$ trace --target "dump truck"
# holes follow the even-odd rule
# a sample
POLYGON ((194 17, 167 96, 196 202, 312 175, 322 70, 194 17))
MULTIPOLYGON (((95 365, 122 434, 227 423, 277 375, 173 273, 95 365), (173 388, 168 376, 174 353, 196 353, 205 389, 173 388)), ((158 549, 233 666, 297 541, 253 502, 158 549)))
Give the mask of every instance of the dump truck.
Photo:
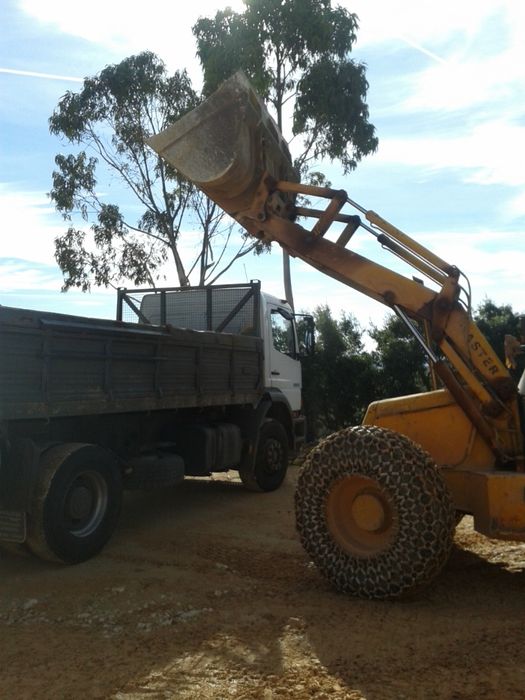
POLYGON ((402 320, 423 349, 436 384, 433 391, 371 403, 360 426, 347 428, 326 438, 309 454, 300 473, 295 498, 297 528, 302 544, 319 569, 340 591, 369 598, 392 598, 413 593, 432 580, 445 565, 451 548, 455 524, 462 514, 472 514, 475 530, 491 538, 525 541, 525 492, 523 416, 525 381, 518 392, 515 380, 472 320, 470 287, 466 275, 377 214, 351 199, 346 191, 302 184, 293 168, 288 147, 266 107, 242 72, 235 74, 198 107, 149 141, 150 146, 259 240, 278 243, 285 251, 342 283, 384 304, 402 320), (410 277, 352 251, 353 236, 370 234, 380 247, 403 261, 417 275, 410 277), (305 201, 326 201, 324 209, 305 206, 305 201))
POLYGON ((187 476, 199 477, 235 469, 248 490, 271 491, 279 487, 286 474, 289 457, 305 439, 305 422, 301 407, 301 355, 309 351, 313 336, 310 317, 302 318, 303 337, 298 340, 294 315, 286 302, 261 291, 260 281, 245 284, 133 290, 119 289, 116 321, 0 306, 0 545, 25 548, 43 559, 68 563, 83 562, 98 553, 108 541, 116 525, 124 490, 174 486, 187 476))

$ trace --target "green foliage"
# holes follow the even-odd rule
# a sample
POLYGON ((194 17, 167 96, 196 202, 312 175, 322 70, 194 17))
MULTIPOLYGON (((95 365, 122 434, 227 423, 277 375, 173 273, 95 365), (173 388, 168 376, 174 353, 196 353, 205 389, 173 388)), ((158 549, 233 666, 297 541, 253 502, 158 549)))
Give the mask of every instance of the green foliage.
POLYGON ((303 392, 305 409, 311 438, 325 435, 347 425, 359 424, 374 392, 376 381, 376 372, 372 356, 363 350, 362 331, 352 314, 344 314, 340 320, 334 319, 328 306, 320 306, 314 312, 317 336, 315 353, 303 361, 303 392))
MULTIPOLYGON (((373 326, 366 331, 376 346, 371 350, 366 350, 363 343, 363 331, 351 314, 343 314, 339 320, 334 319, 328 306, 319 306, 314 313, 317 339, 315 353, 304 361, 303 368, 304 400, 311 438, 322 436, 346 426, 360 423, 368 406, 372 401, 428 391, 431 387, 428 361, 421 347, 402 321, 395 315, 388 316, 381 327, 373 326)), ((497 305, 487 298, 477 309, 473 319, 499 356, 504 362, 504 338, 507 333, 519 338, 520 316, 514 313, 510 305, 497 305)), ((519 377, 525 366, 525 356, 519 356, 515 376, 519 377)))
POLYGON ((263 98, 267 99, 272 76, 265 70, 264 47, 258 34, 257 23, 253 25, 253 19, 251 15, 237 13, 228 7, 217 12, 214 18, 200 18, 194 26, 193 31, 198 43, 198 55, 204 70, 204 94, 209 95, 227 78, 242 67, 250 79, 256 90, 263 98))
POLYGON ((371 337, 376 343, 376 348, 372 353, 377 370, 376 398, 382 398, 398 396, 427 391, 430 387, 430 380, 428 364, 424 351, 403 322, 396 315, 387 317, 382 328, 372 326, 369 332, 371 337))
POLYGON ((520 330, 519 315, 514 313, 511 306, 507 304, 498 306, 488 299, 485 299, 478 307, 474 314, 474 319, 478 327, 487 339, 503 363, 505 361, 504 344, 504 338, 507 333, 519 339, 520 335, 520 330))
POLYGON ((87 78, 78 93, 68 92, 62 98, 50 119, 50 131, 78 149, 74 154, 56 156, 50 198, 69 225, 67 231, 55 240, 55 256, 64 274, 64 289, 79 287, 86 292, 93 283, 105 286, 128 278, 135 284, 155 285, 161 266, 170 259, 174 262, 179 284, 188 285, 190 274, 197 270, 199 284, 212 283, 236 260, 256 248, 257 241, 243 240, 231 260, 225 254, 231 240, 233 226, 224 224, 222 212, 145 144, 149 136, 162 130, 198 104, 199 99, 185 70, 169 75, 162 61, 149 51, 107 67, 94 77, 87 78), (182 220, 190 212, 202 231, 202 245, 188 271, 179 253, 179 239, 182 220), (126 214, 115 201, 109 201, 109 194, 115 187, 117 191, 112 197, 132 201, 126 214))
POLYGON ((317 344, 317 348, 328 357, 332 359, 340 355, 347 355, 356 354, 362 351, 363 345, 361 338, 363 332, 353 315, 343 313, 340 320, 334 319, 328 306, 322 305, 316 308, 314 317, 316 328, 318 335, 317 344))
POLYGON ((364 66, 347 60, 343 61, 328 57, 318 61, 298 83, 298 94, 294 119, 294 134, 305 134, 310 145, 304 162, 324 157, 340 161, 345 173, 355 169, 361 158, 377 148, 377 140, 374 127, 368 122, 368 108, 365 101, 368 87, 364 66))
POLYGON ((303 361, 303 377, 305 410, 311 438, 322 436, 346 426, 360 424, 369 404, 376 400, 429 390, 428 366, 423 351, 403 323, 395 316, 387 317, 382 327, 372 326, 367 332, 376 344, 375 349, 369 351, 365 349, 363 341, 363 330, 352 315, 343 313, 339 320, 334 319, 328 306, 319 306, 314 312, 317 336, 315 353, 303 361))
POLYGON ((219 12, 212 18, 200 18, 193 28, 197 41, 198 53, 204 72, 205 92, 209 93, 240 67, 245 71, 257 90, 274 108, 279 127, 283 129, 283 109, 288 102, 293 103, 293 136, 303 136, 303 149, 296 162, 304 175, 312 162, 323 157, 341 161, 345 172, 353 169, 363 156, 378 148, 374 128, 368 121, 368 108, 365 101, 368 87, 364 66, 347 58, 354 44, 358 25, 356 15, 340 7, 332 7, 330 0, 244 0, 245 8, 240 14, 228 9, 219 12))
POLYGON ((181 116, 199 102, 185 71, 178 71, 170 76, 161 60, 148 51, 107 67, 94 77, 86 78, 80 93, 67 92, 61 99, 49 122, 51 132, 73 145, 82 146, 96 155, 88 157, 85 149, 73 154, 56 156, 51 197, 57 209, 71 225, 65 233, 55 240, 56 258, 64 274, 64 288, 77 287, 88 290, 92 281, 101 286, 127 277, 137 284, 154 284, 155 273, 170 253, 175 262, 180 284, 188 282, 177 247, 181 219, 190 203, 192 188, 146 146, 145 140, 181 116), (118 205, 107 200, 104 189, 110 189, 117 175, 116 182, 133 195, 139 211, 136 221, 128 221, 118 205), (106 178, 100 184, 97 177, 102 166, 106 178), (90 223, 90 235, 86 231, 86 223, 90 223), (79 228, 74 221, 85 222, 79 228))

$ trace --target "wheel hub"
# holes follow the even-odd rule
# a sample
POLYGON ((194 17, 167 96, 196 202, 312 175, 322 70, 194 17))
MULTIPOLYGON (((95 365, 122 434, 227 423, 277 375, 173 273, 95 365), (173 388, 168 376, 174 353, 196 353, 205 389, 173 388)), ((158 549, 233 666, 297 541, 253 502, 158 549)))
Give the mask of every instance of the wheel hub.
POLYGON ((77 537, 87 537, 98 528, 104 517, 108 506, 108 488, 102 476, 97 471, 87 469, 75 478, 67 490, 63 505, 63 524, 71 534, 77 537))
POLYGON ((278 471, 281 467, 282 459, 282 449, 279 441, 275 440, 268 440, 266 448, 266 457, 267 467, 269 472, 274 472, 278 471))
POLYGON ((352 504, 352 516, 357 526, 361 529, 368 532, 379 532, 384 526, 387 515, 383 502, 374 493, 362 493, 355 498, 352 504))
POLYGON ((89 488, 84 485, 80 485, 73 490, 68 501, 68 510, 69 514, 72 519, 79 520, 87 517, 91 511, 93 504, 93 495, 89 488))
POLYGON ((361 475, 351 475, 339 480, 333 484, 328 494, 326 504, 326 515, 328 528, 332 536, 342 549, 352 555, 364 557, 374 556, 390 546, 398 529, 397 512, 388 492, 375 480, 361 475))

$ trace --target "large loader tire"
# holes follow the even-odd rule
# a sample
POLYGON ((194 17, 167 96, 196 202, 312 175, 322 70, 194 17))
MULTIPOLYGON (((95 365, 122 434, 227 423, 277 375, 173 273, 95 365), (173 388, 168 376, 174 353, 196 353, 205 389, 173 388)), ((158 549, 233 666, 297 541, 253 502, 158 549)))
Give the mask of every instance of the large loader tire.
POLYGON ((118 519, 122 498, 122 481, 116 458, 108 451, 95 445, 75 443, 67 443, 51 448, 44 453, 41 459, 38 483, 34 495, 28 526, 27 547, 42 559, 72 564, 87 560, 99 552, 110 538, 118 519))
POLYGON ((248 490, 260 492, 267 492, 275 490, 280 487, 287 473, 289 458, 288 438, 285 430, 281 423, 273 419, 266 419, 263 423, 259 432, 256 456, 253 465, 248 469, 239 469, 239 473, 242 483, 248 490))
POLYGON ((455 513, 446 485, 430 456, 408 438, 394 432, 374 426, 360 426, 346 429, 330 436, 309 454, 300 473, 296 493, 296 521, 302 544, 316 565, 337 589, 345 593, 367 598, 388 599, 414 592, 438 574, 448 559, 455 525, 455 513))

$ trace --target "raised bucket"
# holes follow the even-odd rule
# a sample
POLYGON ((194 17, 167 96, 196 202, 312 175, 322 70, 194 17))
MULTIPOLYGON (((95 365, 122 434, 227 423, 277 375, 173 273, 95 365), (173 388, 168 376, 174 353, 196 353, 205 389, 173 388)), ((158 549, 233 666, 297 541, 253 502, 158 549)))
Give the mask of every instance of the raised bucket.
POLYGON ((298 176, 292 165, 288 147, 265 106, 251 86, 243 72, 239 71, 227 80, 204 102, 165 130, 149 139, 147 143, 161 156, 188 179, 194 183, 224 210, 234 217, 251 208, 262 177, 266 172, 277 180, 298 181, 298 176))

